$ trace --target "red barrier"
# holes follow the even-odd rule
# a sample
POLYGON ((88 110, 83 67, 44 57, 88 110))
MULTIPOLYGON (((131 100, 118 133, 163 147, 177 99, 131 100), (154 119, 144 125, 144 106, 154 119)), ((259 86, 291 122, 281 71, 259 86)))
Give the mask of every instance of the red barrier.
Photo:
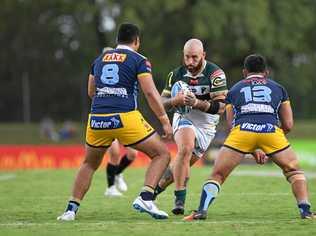
MULTIPOLYGON (((0 170, 34 169, 47 169, 70 168, 77 168, 83 160, 85 151, 83 145, 67 145, 63 146, 57 145, 39 145, 41 146, 33 145, 0 145, 0 170)), ((147 166, 150 160, 147 156, 139 152, 137 157, 133 163, 132 162, 132 167, 143 167, 147 166)), ((176 156, 176 148, 175 144, 167 144, 172 157, 176 156)), ((108 158, 104 158, 101 165, 104 166, 106 165, 108 158)), ((121 152, 122 156, 125 151, 122 147, 121 152)), ((201 163, 197 163, 197 165, 201 165, 201 163)))

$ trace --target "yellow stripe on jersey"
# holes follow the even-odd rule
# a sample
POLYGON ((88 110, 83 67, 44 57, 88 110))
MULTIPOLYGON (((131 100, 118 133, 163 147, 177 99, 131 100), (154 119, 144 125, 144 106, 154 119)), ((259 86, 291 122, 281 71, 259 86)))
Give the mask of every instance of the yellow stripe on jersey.
POLYGON ((228 109, 232 109, 232 104, 226 104, 225 108, 228 109))
POLYGON ((290 100, 285 100, 287 101, 282 102, 282 104, 290 104, 290 100))
POLYGON ((151 76, 151 73, 145 72, 143 73, 141 73, 136 76, 139 78, 146 77, 147 76, 151 76))

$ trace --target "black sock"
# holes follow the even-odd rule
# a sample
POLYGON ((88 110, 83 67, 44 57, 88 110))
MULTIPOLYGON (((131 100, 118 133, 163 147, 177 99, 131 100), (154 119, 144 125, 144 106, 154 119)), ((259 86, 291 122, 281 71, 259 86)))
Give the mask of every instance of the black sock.
POLYGON ((308 203, 300 203, 302 204, 298 204, 298 208, 299 208, 301 214, 304 213, 309 213, 310 211, 310 207, 312 206, 308 203))
POLYGON ((140 194, 141 198, 146 201, 152 201, 154 197, 154 189, 152 187, 148 186, 144 186, 141 193, 140 194))
POLYGON ((186 189, 182 189, 184 190, 178 190, 174 191, 175 199, 175 204, 177 201, 181 201, 184 205, 185 202, 186 196, 186 189))
POLYGON ((114 185, 115 178, 115 174, 116 176, 118 166, 116 165, 114 165, 110 163, 108 163, 107 166, 106 171, 107 175, 108 187, 110 187, 114 185))
POLYGON ((154 196, 154 201, 156 199, 158 195, 164 191, 166 190, 162 188, 158 185, 157 186, 155 189, 154 196))
POLYGON ((117 172, 116 173, 117 175, 123 172, 123 170, 127 168, 133 161, 134 160, 129 160, 127 156, 128 155, 124 155, 121 159, 119 164, 117 168, 117 172))
POLYGON ((72 201, 69 201, 66 209, 65 212, 68 211, 74 211, 75 213, 77 212, 80 205, 81 204, 75 201, 71 200, 72 201))

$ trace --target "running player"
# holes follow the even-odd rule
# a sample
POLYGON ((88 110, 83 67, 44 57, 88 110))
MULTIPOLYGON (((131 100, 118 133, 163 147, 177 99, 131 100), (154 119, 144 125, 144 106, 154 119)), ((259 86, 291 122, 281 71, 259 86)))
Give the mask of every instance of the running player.
POLYGON ((197 39, 190 39, 185 43, 183 51, 183 58, 184 64, 169 73, 164 90, 161 94, 166 111, 178 106, 185 105, 192 106, 193 110, 187 114, 183 115, 177 112, 174 113, 173 122, 173 129, 174 137, 178 150, 173 167, 168 169, 159 183, 155 191, 156 195, 162 192, 174 179, 175 185, 175 208, 171 211, 175 214, 183 214, 186 195, 186 185, 189 178, 189 173, 190 165, 193 165, 197 160, 203 156, 215 135, 217 125, 219 121, 219 116, 224 110, 224 105, 220 106, 220 101, 224 101, 227 91, 226 82, 226 78, 222 69, 215 64, 205 60, 205 54, 202 42, 197 39), (192 93, 186 95, 182 93, 178 93, 175 97, 171 98, 171 88, 176 81, 185 81, 190 87, 192 93))
MULTIPOLYGON (((285 177, 291 185, 293 194, 297 201, 297 205, 302 219, 312 218, 316 218, 315 214, 310 211, 311 204, 309 203, 307 185, 304 173, 299 167, 298 160, 287 139, 284 135, 289 132, 293 126, 293 115, 287 92, 280 84, 267 78, 268 73, 265 60, 261 55, 253 54, 245 58, 243 73, 245 78, 233 86, 229 92, 226 99, 227 103, 226 111, 228 124, 233 127, 222 148, 221 148, 209 179, 203 186, 198 210, 183 219, 188 221, 206 219, 208 207, 214 201, 220 190, 221 186, 232 171, 241 161, 245 153, 251 153, 257 148, 262 149, 271 159, 276 164, 281 168, 285 177)), ((262 155, 256 162, 263 163, 262 155)))
POLYGON ((99 166, 101 162, 105 152, 112 142, 116 139, 125 146, 130 146, 147 154, 152 160, 148 168, 146 173, 144 186, 140 194, 133 203, 133 207, 140 212, 146 212, 155 218, 164 219, 168 217, 168 214, 158 209, 153 201, 155 187, 169 163, 170 159, 170 155, 165 144, 161 140, 159 136, 155 131, 145 120, 137 109, 138 83, 139 83, 151 108, 161 123, 166 138, 171 138, 172 134, 172 128, 152 78, 150 62, 143 56, 137 53, 140 45, 140 32, 136 25, 127 23, 120 25, 117 36, 118 45, 116 49, 102 53, 93 63, 89 77, 88 88, 88 94, 93 97, 86 133, 86 153, 85 158, 77 174, 73 188, 72 195, 64 213, 56 219, 67 221, 74 220, 81 201, 84 197, 90 186, 93 174, 99 166))
POLYGON ((106 168, 106 172, 107 180, 108 187, 104 193, 105 196, 114 197, 122 196, 122 192, 128 191, 127 190, 127 185, 123 177, 122 173, 133 161, 136 158, 137 152, 134 148, 126 147, 126 154, 124 154, 121 158, 120 155, 120 144, 117 139, 111 143, 112 144, 108 150, 109 158, 106 168))

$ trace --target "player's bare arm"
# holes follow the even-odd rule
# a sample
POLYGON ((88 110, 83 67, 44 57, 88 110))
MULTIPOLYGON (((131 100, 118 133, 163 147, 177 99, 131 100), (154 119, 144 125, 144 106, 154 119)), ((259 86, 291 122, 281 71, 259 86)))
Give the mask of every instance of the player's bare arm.
POLYGON ((226 118, 228 130, 231 130, 232 128, 232 123, 234 118, 234 114, 232 105, 231 104, 227 104, 229 105, 226 105, 226 118))
POLYGON ((96 91, 95 86, 95 80, 94 76, 90 74, 88 80, 88 94, 91 99, 92 99, 95 94, 95 89, 96 91))
POLYGON ((220 114, 224 113, 225 109, 225 105, 224 100, 226 98, 227 90, 223 90, 223 91, 214 92, 210 93, 210 96, 211 100, 209 101, 202 100, 195 98, 194 94, 188 96, 192 96, 192 98, 189 104, 189 102, 185 105, 190 105, 195 109, 198 109, 204 112, 212 114, 220 114), (194 100, 193 98, 194 95, 194 100))
POLYGON ((289 133, 293 126, 294 122, 293 118, 293 114, 291 106, 289 101, 285 101, 287 102, 284 102, 280 105, 279 116, 281 124, 281 127, 284 132, 285 133, 289 133))
POLYGON ((179 93, 174 97, 171 98, 171 95, 169 91, 164 90, 161 95, 162 100, 164 108, 168 111, 169 110, 170 110, 176 106, 181 106, 185 105, 185 101, 186 95, 183 93, 179 93))
POLYGON ((137 77, 140 84, 142 90, 150 107, 159 120, 162 126, 165 133, 166 138, 171 138, 172 136, 172 130, 169 119, 167 115, 161 100, 161 98, 155 86, 152 76, 149 74, 146 76, 137 77))

